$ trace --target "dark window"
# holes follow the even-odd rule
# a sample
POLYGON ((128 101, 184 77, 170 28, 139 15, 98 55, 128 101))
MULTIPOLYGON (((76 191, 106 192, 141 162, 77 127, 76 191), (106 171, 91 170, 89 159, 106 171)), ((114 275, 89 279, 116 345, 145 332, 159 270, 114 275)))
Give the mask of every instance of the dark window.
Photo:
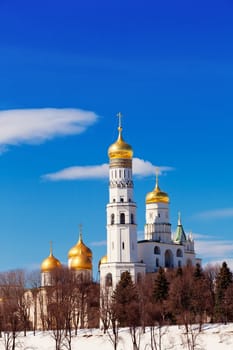
POLYGON ((157 267, 161 266, 159 264, 159 258, 156 258, 156 267, 157 267))
POLYGON ((131 214, 131 224, 134 224, 134 216, 135 215, 131 214))
POLYGON ((114 214, 111 214, 111 224, 112 226, 115 222, 115 219, 114 214))
POLYGON ((155 246, 154 249, 154 254, 159 255, 160 253, 160 248, 157 246, 155 246))
POLYGON ((122 248, 124 251, 125 246, 123 241, 122 244, 122 248))
POLYGON ((183 254, 181 249, 178 249, 176 255, 178 257, 183 257, 183 254))
POLYGON ((108 273, 105 278, 105 285, 108 287, 112 286, 112 274, 110 273, 108 273))
POLYGON ((126 214, 122 213, 120 215, 120 224, 125 224, 125 215, 126 214))

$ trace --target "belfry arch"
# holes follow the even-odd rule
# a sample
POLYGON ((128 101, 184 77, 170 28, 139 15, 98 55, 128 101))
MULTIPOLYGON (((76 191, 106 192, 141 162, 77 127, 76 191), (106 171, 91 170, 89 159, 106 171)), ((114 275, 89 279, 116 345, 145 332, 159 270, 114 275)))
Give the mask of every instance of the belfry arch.
POLYGON ((171 250, 169 249, 165 251, 164 262, 165 260, 165 266, 166 268, 170 268, 174 267, 173 258, 173 254, 171 250))

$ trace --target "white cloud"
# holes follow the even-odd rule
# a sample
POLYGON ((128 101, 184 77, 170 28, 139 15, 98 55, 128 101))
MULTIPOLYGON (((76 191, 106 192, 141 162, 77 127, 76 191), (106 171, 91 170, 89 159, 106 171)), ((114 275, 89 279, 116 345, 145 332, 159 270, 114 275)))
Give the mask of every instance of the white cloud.
POLYGON ((134 175, 141 176, 146 176, 155 175, 155 174, 157 170, 159 174, 162 174, 164 172, 174 170, 172 167, 166 166, 156 166, 151 163, 151 162, 143 160, 138 158, 134 158, 133 161, 133 171, 134 175))
POLYGON ((233 269, 233 261, 232 257, 233 247, 233 240, 224 240, 216 239, 216 237, 212 235, 193 233, 193 236, 195 240, 195 250, 198 257, 201 257, 204 265, 210 264, 213 265, 221 265, 225 260, 229 267, 233 269))
MULTIPOLYGON (((106 162, 105 164, 93 166, 76 166, 65 168, 54 173, 47 174, 42 176, 43 179, 50 181, 73 180, 85 179, 89 179, 108 178, 109 174, 109 166, 106 162)), ((134 175, 137 175, 143 177, 150 175, 155 175, 155 169, 158 168, 160 173, 164 171, 172 170, 172 167, 157 167, 153 165, 150 162, 135 158, 133 160, 133 169, 134 175)))
POLYGON ((107 244, 106 240, 102 240, 104 241, 100 241, 92 242, 91 245, 94 246, 106 246, 107 244))
POLYGON ((52 181, 71 180, 88 179, 103 178, 107 178, 108 176, 108 170, 109 172, 108 164, 102 164, 104 165, 94 166, 79 166, 69 167, 61 170, 57 172, 44 175, 44 176, 41 177, 46 180, 52 181))
POLYGON ((196 214, 195 217, 203 219, 217 219, 233 217, 233 208, 224 208, 222 209, 218 209, 206 211, 196 214))
POLYGON ((195 249, 198 254, 202 257, 206 259, 210 259, 220 260, 224 261, 227 257, 231 257, 232 256, 233 248, 233 241, 225 240, 216 240, 198 241, 199 240, 195 241, 195 249))
POLYGON ((86 128, 97 121, 98 117, 94 112, 77 109, 66 109, 45 108, 41 109, 28 109, 6 110, 0 111, 0 151, 4 151, 10 145, 17 145, 25 143, 29 144, 40 143, 44 142, 57 136, 61 136, 81 133, 86 130, 86 128))

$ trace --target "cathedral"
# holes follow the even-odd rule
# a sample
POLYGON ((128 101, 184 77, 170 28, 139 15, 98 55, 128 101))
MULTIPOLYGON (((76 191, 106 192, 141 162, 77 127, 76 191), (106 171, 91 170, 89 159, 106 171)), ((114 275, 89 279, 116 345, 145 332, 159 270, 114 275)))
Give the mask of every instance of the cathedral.
MULTIPOLYGON (((69 250, 68 255, 68 268, 73 271, 77 275, 78 275, 87 280, 92 280, 92 268, 93 270, 92 261, 92 253, 91 249, 86 246, 83 241, 82 234, 82 229, 80 224, 79 239, 75 245, 69 250)), ((51 246, 49 256, 45 259, 43 261, 41 265, 41 287, 50 286, 53 284, 53 272, 58 269, 62 266, 61 262, 54 256, 52 250, 51 246)))
MULTIPOLYGON (((194 246, 194 241, 191 234, 186 235, 181 222, 181 218, 179 213, 177 227, 174 235, 172 235, 171 226, 169 215, 169 198, 168 194, 162 191, 159 186, 158 173, 156 176, 154 189, 146 194, 145 201, 145 216, 144 239, 138 241, 137 234, 136 204, 134 200, 134 190, 132 166, 133 154, 133 150, 131 146, 124 141, 122 134, 121 116, 119 113, 118 138, 108 149, 109 165, 109 201, 106 207, 107 216, 106 220, 107 234, 107 253, 99 262, 100 284, 102 288, 110 286, 114 289, 121 277, 122 272, 129 271, 134 282, 136 282, 147 273, 156 272, 159 267, 170 268, 181 267, 188 264, 193 265, 202 263, 196 256, 194 246)), ((92 252, 83 242, 81 227, 78 243, 68 251, 68 268, 74 271, 75 273, 91 280, 92 278, 92 252)), ((50 254, 41 264, 41 287, 52 285, 52 274, 55 269, 60 267, 62 263, 53 255, 52 248, 50 254)))
POLYGON ((123 140, 121 121, 121 115, 119 115, 118 138, 108 149, 109 165, 109 202, 107 205, 107 255, 100 260, 99 266, 101 287, 111 286, 115 288, 121 277, 122 272, 129 271, 135 283, 146 273, 156 272, 159 267, 168 268, 175 268, 190 264, 194 265, 202 262, 196 257, 192 235, 186 235, 181 222, 181 218, 179 213, 177 229, 173 238, 169 216, 169 195, 160 189, 157 175, 154 189, 146 195, 145 202, 145 218, 144 239, 139 241, 137 239, 136 203, 134 201, 132 164, 133 154, 133 150, 131 146, 123 140))

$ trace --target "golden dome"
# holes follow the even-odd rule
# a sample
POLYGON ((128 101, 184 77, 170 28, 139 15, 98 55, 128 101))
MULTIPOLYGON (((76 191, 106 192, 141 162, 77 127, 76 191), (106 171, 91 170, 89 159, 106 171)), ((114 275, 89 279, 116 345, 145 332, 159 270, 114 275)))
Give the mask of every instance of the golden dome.
POLYGON ((68 258, 70 259, 76 257, 77 255, 84 254, 89 258, 92 259, 92 253, 91 249, 86 246, 83 242, 82 238, 82 234, 80 231, 79 238, 79 239, 76 245, 71 248, 68 253, 68 258))
POLYGON ((99 265, 98 263, 99 267, 101 264, 107 263, 107 255, 103 256, 99 261, 99 265))
POLYGON ((108 149, 108 155, 110 159, 132 159, 133 155, 133 151, 132 147, 123 140, 122 135, 122 128, 120 125, 118 128, 119 133, 117 141, 111 145, 108 149))
POLYGON ((70 264, 70 268, 74 270, 92 270, 92 266, 91 259, 86 255, 82 253, 82 254, 76 256, 71 259, 70 264))
POLYGON ((148 193, 146 196, 146 204, 155 203, 163 203, 168 204, 169 202, 169 197, 167 193, 161 191, 158 184, 158 177, 156 174, 156 185, 153 191, 148 193))
POLYGON ((100 260, 100 264, 107 263, 108 259, 107 260, 107 255, 103 256, 100 260))
POLYGON ((53 256, 52 251, 52 249, 50 249, 50 255, 45 259, 43 261, 41 265, 41 272, 50 272, 57 268, 60 268, 62 266, 59 260, 53 256))

